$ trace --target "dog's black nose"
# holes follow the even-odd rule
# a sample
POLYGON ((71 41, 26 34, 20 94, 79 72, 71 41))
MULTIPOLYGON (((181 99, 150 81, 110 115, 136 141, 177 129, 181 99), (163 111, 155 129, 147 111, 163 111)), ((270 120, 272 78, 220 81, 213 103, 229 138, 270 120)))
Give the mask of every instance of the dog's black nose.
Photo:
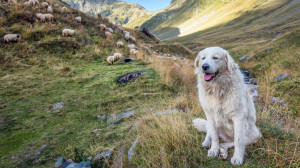
POLYGON ((202 69, 205 71, 209 69, 210 66, 206 63, 202 65, 202 69))

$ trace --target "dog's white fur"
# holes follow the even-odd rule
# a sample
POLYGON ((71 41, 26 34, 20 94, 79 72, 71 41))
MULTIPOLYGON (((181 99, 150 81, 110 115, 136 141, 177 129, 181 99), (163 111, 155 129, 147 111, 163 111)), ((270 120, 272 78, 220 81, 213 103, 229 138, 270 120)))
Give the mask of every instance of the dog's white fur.
POLYGON ((222 159, 226 159, 228 156, 228 148, 235 148, 233 157, 231 159, 231 163, 234 165, 239 165, 243 164, 245 150, 245 146, 247 145, 256 143, 261 136, 259 130, 255 124, 256 120, 256 111, 249 92, 244 83, 243 78, 238 66, 234 61, 227 51, 219 47, 211 47, 200 51, 195 60, 195 73, 198 79, 197 85, 200 103, 205 113, 207 120, 198 118, 193 120, 194 127, 200 132, 207 132, 206 136, 202 146, 209 148, 208 157, 215 157, 219 155, 222 159), (204 73, 201 66, 205 63, 211 67, 205 73, 218 73, 215 78, 208 82, 204 80, 204 73), (219 144, 219 137, 224 141, 224 143, 219 144))

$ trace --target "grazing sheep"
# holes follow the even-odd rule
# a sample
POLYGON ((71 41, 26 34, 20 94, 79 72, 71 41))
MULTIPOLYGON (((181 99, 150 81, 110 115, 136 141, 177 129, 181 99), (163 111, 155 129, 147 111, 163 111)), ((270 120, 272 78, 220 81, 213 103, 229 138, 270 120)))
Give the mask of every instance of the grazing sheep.
POLYGON ((75 34, 75 30, 68 29, 64 29, 62 32, 63 37, 71 36, 75 34))
POLYGON ((50 7, 49 3, 45 2, 43 2, 42 5, 44 8, 48 8, 49 5, 50 7))
POLYGON ((35 6, 35 5, 39 4, 39 1, 35 0, 30 0, 28 1, 31 6, 35 6))
POLYGON ((100 24, 100 31, 105 30, 107 28, 106 25, 102 24, 100 24))
POLYGON ((128 41, 130 38, 130 32, 126 31, 123 31, 123 34, 126 41, 128 41))
POLYGON ((113 33, 113 29, 109 28, 106 28, 106 32, 107 31, 111 33, 113 33))
POLYGON ((67 8, 66 7, 62 7, 62 11, 63 13, 67 12, 67 8))
POLYGON ((27 7, 31 5, 29 1, 25 1, 27 2, 24 2, 23 6, 27 7))
POLYGON ((127 46, 129 49, 130 50, 135 48, 136 46, 133 44, 128 44, 127 46))
POLYGON ((8 34, 4 36, 4 42, 8 43, 13 42, 17 42, 21 40, 21 35, 19 34, 8 34))
POLYGON ((57 3, 52 6, 57 7, 59 6, 59 5, 57 3))
POLYGON ((109 65, 112 65, 114 62, 114 58, 115 60, 114 56, 109 56, 108 58, 107 56, 107 61, 109 65))
POLYGON ((129 40, 135 43, 136 41, 136 40, 133 36, 129 36, 129 40))
POLYGON ((44 15, 46 19, 46 21, 53 21, 54 17, 52 14, 44 14, 44 15))
POLYGON ((136 56, 138 54, 138 50, 137 50, 133 48, 134 49, 130 49, 130 54, 136 56))
POLYGON ((17 3, 16 0, 8 0, 8 3, 15 4, 17 3))
POLYGON ((128 41, 130 37, 129 35, 125 35, 124 38, 127 42, 128 41))
POLYGON ((118 49, 119 48, 123 46, 125 44, 121 41, 118 41, 117 44, 118 49))
POLYGON ((115 53, 114 56, 116 61, 115 62, 121 59, 122 58, 122 54, 120 53, 115 53))
POLYGON ((40 13, 36 13, 36 17, 42 22, 45 22, 46 20, 46 18, 44 14, 40 13))
POLYGON ((53 10, 51 6, 48 6, 47 9, 48 14, 49 13, 53 13, 53 10))
POLYGON ((108 38, 112 37, 112 34, 111 33, 106 31, 105 34, 106 37, 108 38))
POLYGON ((123 31, 123 34, 124 36, 127 35, 125 34, 130 35, 130 32, 126 31, 123 31))
POLYGON ((79 16, 75 18, 75 20, 77 23, 81 23, 81 17, 79 16))

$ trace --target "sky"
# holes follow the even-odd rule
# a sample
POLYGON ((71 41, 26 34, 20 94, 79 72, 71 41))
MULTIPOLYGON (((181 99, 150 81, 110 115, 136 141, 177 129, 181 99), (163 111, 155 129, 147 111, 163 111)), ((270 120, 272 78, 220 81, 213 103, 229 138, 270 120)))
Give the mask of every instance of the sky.
POLYGON ((137 3, 144 7, 146 10, 150 11, 154 11, 166 8, 169 4, 170 4, 171 0, 120 0, 122 1, 126 1, 132 3, 137 3))

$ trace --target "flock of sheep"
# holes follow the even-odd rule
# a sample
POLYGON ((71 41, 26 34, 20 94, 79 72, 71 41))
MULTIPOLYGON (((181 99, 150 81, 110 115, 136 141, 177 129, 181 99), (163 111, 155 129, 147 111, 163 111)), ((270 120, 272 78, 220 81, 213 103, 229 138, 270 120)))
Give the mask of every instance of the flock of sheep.
MULTIPOLYGON (((48 2, 44 2, 40 4, 41 6, 46 12, 45 14, 41 13, 36 13, 36 16, 38 20, 44 23, 49 21, 49 22, 53 21, 54 17, 53 14, 53 10, 51 6, 48 2)), ((136 43, 136 41, 135 37, 131 36, 129 32, 118 26, 115 30, 123 34, 125 40, 127 41, 131 41, 132 43, 136 43)), ((15 42, 19 42, 21 39, 21 35, 19 34, 6 34, 4 37, 4 41, 7 43, 15 42)), ((109 39, 113 37, 114 30, 108 27, 104 24, 100 24, 100 32, 103 31, 106 38, 109 39)), ((115 53, 113 56, 109 56, 107 59, 108 64, 111 65, 115 62, 116 62, 122 58, 122 54, 120 53, 115 53)), ((126 47, 128 47, 130 54, 130 55, 137 56, 138 52, 138 48, 134 44, 130 44, 126 47)), ((26 7, 39 5, 40 3, 39 0, 29 0, 25 2, 24 2, 23 6, 26 7)), ((63 37, 73 36, 75 34, 75 30, 69 29, 63 29, 62 34, 63 37)), ((120 48, 124 46, 124 44, 121 40, 117 42, 117 47, 120 48)), ((81 23, 81 17, 79 16, 74 19, 76 23, 81 23)), ((10 4, 17 4, 17 0, 8 0, 9 5, 10 4)), ((67 12, 67 8, 62 6, 61 11, 63 13, 67 12)), ((56 4, 55 3, 54 7, 58 7, 60 5, 56 4)), ((104 21, 108 22, 107 18, 104 18, 103 22, 104 21)))

